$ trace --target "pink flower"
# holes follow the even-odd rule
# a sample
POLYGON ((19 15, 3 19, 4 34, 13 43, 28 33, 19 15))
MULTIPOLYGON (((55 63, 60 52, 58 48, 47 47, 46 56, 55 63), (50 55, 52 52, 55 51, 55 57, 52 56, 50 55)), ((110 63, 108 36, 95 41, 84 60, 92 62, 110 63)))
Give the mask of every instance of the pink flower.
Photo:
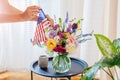
POLYGON ((61 39, 65 37, 65 36, 64 32, 59 32, 58 34, 61 39))
POLYGON ((67 39, 66 43, 69 44, 77 42, 76 41, 76 37, 75 36, 71 36, 67 39))
POLYGON ((53 27, 54 30, 57 30, 59 26, 59 24, 55 24, 53 27))

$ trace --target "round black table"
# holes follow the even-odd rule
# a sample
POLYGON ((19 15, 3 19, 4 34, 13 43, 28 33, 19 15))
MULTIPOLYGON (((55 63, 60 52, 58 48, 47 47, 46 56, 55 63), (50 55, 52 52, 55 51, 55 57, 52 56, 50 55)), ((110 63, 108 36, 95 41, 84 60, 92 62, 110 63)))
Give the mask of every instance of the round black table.
POLYGON ((69 79, 70 80, 71 80, 71 77, 79 74, 82 74, 84 69, 88 67, 88 64, 84 61, 80 59, 72 58, 71 56, 70 60, 71 58, 71 68, 68 72, 64 73, 60 74, 62 73, 58 73, 54 72, 52 65, 52 59, 54 58, 50 57, 48 62, 48 66, 47 69, 41 69, 38 64, 38 61, 34 61, 30 66, 31 74, 31 80, 33 80, 33 73, 35 73, 39 75, 45 76, 46 77, 50 77, 51 79, 52 80, 52 78, 57 78, 55 79, 60 78, 64 78, 65 77, 69 79))

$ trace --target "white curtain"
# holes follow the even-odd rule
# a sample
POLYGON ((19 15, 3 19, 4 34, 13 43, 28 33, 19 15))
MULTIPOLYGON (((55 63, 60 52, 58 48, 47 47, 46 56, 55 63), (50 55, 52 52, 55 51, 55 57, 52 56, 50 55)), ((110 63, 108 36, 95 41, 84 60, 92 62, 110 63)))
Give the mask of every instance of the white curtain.
MULTIPOLYGON (((67 11, 69 12, 70 19, 76 17, 77 19, 82 18, 84 18, 83 25, 82 24, 83 30, 83 32, 90 32, 94 29, 94 33, 101 33, 107 36, 112 40, 116 38, 116 37, 120 37, 120 31, 119 33, 120 27, 120 1, 114 0, 20 0, 18 4, 18 1, 16 0, 9 0, 9 2, 17 8, 22 9, 20 10, 25 10, 26 7, 32 5, 38 5, 42 7, 45 12, 45 13, 49 14, 53 19, 55 14, 57 18, 60 17, 64 18, 67 11)), ((10 23, 0 24, 0 70, 5 70, 3 69, 12 70, 29 70, 29 67, 32 61, 38 59, 39 55, 43 54, 44 53, 45 55, 45 50, 40 48, 37 46, 33 46, 30 41, 31 38, 33 38, 34 33, 36 25, 36 22, 19 22, 17 23, 10 23)), ((78 57, 79 54, 79 58, 85 60, 89 65, 89 66, 94 64, 95 62, 99 60, 101 56, 95 40, 94 35, 92 39, 92 40, 85 42, 87 43, 82 43, 80 47, 75 54, 74 54, 70 56, 78 57)), ((109 80, 104 73, 100 71, 97 76, 98 77, 102 80, 109 80)))
MULTIPOLYGON (((117 16, 117 12, 120 11, 119 3, 117 2, 120 0, 84 0, 84 7, 83 11, 84 10, 83 14, 85 21, 84 19, 83 27, 85 32, 87 31, 94 30, 94 33, 98 33, 103 34, 110 38, 112 40, 116 38, 117 37, 115 36, 120 37, 119 34, 119 30, 120 26, 119 23, 120 21, 118 17, 119 16, 119 12, 117 16), (118 22, 118 26, 117 24, 118 22)), ((87 43, 81 45, 81 47, 80 58, 83 59, 88 62, 89 66, 90 65, 94 64, 97 60, 99 60, 101 56, 100 53, 100 52, 96 44, 96 43, 94 36, 92 40, 87 42, 87 43)), ((100 80, 111 80, 107 75, 107 74, 102 71, 98 71, 100 72, 95 76, 100 78, 100 80)))

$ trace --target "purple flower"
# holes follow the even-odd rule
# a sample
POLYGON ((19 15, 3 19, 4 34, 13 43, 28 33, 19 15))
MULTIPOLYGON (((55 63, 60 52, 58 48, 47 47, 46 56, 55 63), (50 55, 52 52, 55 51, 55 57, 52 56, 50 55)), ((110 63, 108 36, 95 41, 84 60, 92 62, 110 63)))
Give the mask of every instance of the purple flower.
POLYGON ((72 32, 75 33, 76 31, 76 29, 72 29, 72 32))
POLYGON ((72 28, 73 29, 77 29, 78 26, 77 23, 73 23, 72 28))
POLYGON ((51 32, 49 34, 49 38, 53 38, 57 35, 56 32, 57 31, 51 30, 51 32))
POLYGON ((71 33, 71 28, 67 28, 67 32, 71 33))
POLYGON ((69 15, 68 17, 68 13, 67 11, 66 16, 65 23, 68 23, 69 15))
POLYGON ((67 30, 67 32, 71 33, 72 29, 72 25, 70 24, 69 23, 67 30))

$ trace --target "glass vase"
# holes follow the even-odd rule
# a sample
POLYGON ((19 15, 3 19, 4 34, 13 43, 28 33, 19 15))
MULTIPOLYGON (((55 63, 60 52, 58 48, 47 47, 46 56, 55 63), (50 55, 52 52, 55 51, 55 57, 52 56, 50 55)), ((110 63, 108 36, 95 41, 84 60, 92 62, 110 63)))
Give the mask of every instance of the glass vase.
POLYGON ((70 70, 71 66, 71 62, 70 58, 66 55, 64 54, 60 54, 62 55, 58 55, 54 57, 53 58, 52 65, 55 72, 58 73, 64 73, 70 70))

